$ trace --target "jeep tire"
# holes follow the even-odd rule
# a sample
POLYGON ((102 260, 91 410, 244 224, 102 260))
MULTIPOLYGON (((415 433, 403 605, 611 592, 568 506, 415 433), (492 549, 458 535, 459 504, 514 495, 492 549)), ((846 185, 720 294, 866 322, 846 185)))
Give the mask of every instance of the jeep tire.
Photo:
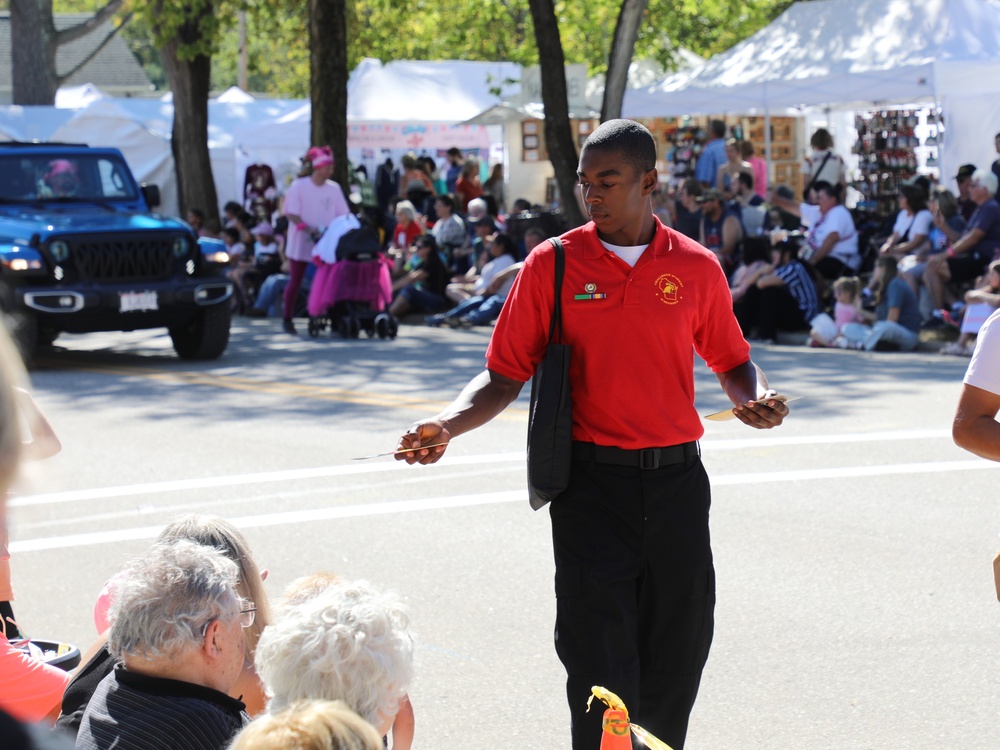
POLYGON ((232 312, 228 300, 204 308, 197 318, 186 326, 168 328, 175 350, 179 357, 186 360, 213 360, 221 356, 228 345, 232 312))

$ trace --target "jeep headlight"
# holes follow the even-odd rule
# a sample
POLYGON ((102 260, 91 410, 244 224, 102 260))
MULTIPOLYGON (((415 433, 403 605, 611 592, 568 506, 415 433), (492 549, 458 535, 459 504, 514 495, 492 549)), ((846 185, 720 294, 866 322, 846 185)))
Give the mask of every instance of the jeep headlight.
POLYGON ((9 246, 0 251, 0 264, 10 272, 15 273, 27 273, 34 275, 46 272, 42 257, 35 249, 15 246, 9 246))
POLYGON ((187 256, 190 250, 190 241, 185 237, 178 237, 174 240, 173 247, 173 254, 175 258, 181 258, 187 256))
POLYGON ((224 251, 215 251, 204 254, 205 260, 210 263, 225 265, 230 262, 230 255, 224 251))
POLYGON ((58 263, 63 263, 69 258, 70 252, 69 246, 66 242, 59 240, 49 243, 49 250, 54 260, 58 263))

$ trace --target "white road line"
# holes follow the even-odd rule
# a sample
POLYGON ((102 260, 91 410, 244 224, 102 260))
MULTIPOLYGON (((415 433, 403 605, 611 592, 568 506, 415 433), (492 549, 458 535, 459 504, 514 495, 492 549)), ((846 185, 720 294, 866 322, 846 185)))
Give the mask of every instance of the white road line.
MULTIPOLYGON (((240 528, 271 527, 336 519, 372 516, 526 501, 526 491, 522 490, 432 498, 270 513, 229 519, 240 528)), ((716 487, 744 484, 755 484, 896 475, 912 476, 919 474, 989 470, 1000 470, 1000 466, 983 460, 965 460, 939 463, 900 464, 773 472, 748 473, 713 477, 712 484, 716 487)), ((16 541, 9 545, 10 552, 15 553, 70 548, 154 538, 163 526, 158 525, 137 528, 116 530, 16 541)))
MULTIPOLYGON (((285 470, 240 475, 196 478, 15 497, 8 501, 8 507, 21 507, 137 496, 179 491, 294 481, 298 480, 377 473, 407 469, 406 465, 393 461, 285 470)), ((950 431, 945 429, 920 430, 802 436, 758 436, 740 439, 703 441, 702 446, 705 453, 722 451, 769 448, 794 445, 839 444, 867 442, 888 442, 950 438, 950 431)), ((477 465, 523 461, 525 456, 524 452, 515 452, 474 456, 449 456, 441 466, 477 465)))

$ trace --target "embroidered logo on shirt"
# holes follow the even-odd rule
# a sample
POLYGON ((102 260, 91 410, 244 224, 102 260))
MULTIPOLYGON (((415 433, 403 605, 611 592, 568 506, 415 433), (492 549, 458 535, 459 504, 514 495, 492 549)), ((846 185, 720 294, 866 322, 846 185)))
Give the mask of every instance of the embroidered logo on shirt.
POLYGON ((597 285, 591 282, 584 285, 585 293, 574 295, 574 300, 581 300, 604 299, 608 296, 604 293, 597 293, 597 285))
POLYGON ((663 274, 657 278, 655 283, 660 295, 660 300, 664 303, 670 305, 676 304, 681 298, 680 291, 683 285, 679 278, 671 274, 663 274))

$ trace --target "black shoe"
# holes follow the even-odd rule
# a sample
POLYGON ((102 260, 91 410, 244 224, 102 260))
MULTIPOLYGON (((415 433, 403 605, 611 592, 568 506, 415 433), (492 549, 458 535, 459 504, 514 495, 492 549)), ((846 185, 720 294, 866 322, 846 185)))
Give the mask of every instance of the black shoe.
POLYGON ((282 328, 284 332, 293 335, 298 335, 296 330, 293 322, 291 318, 287 318, 283 320, 282 328))

